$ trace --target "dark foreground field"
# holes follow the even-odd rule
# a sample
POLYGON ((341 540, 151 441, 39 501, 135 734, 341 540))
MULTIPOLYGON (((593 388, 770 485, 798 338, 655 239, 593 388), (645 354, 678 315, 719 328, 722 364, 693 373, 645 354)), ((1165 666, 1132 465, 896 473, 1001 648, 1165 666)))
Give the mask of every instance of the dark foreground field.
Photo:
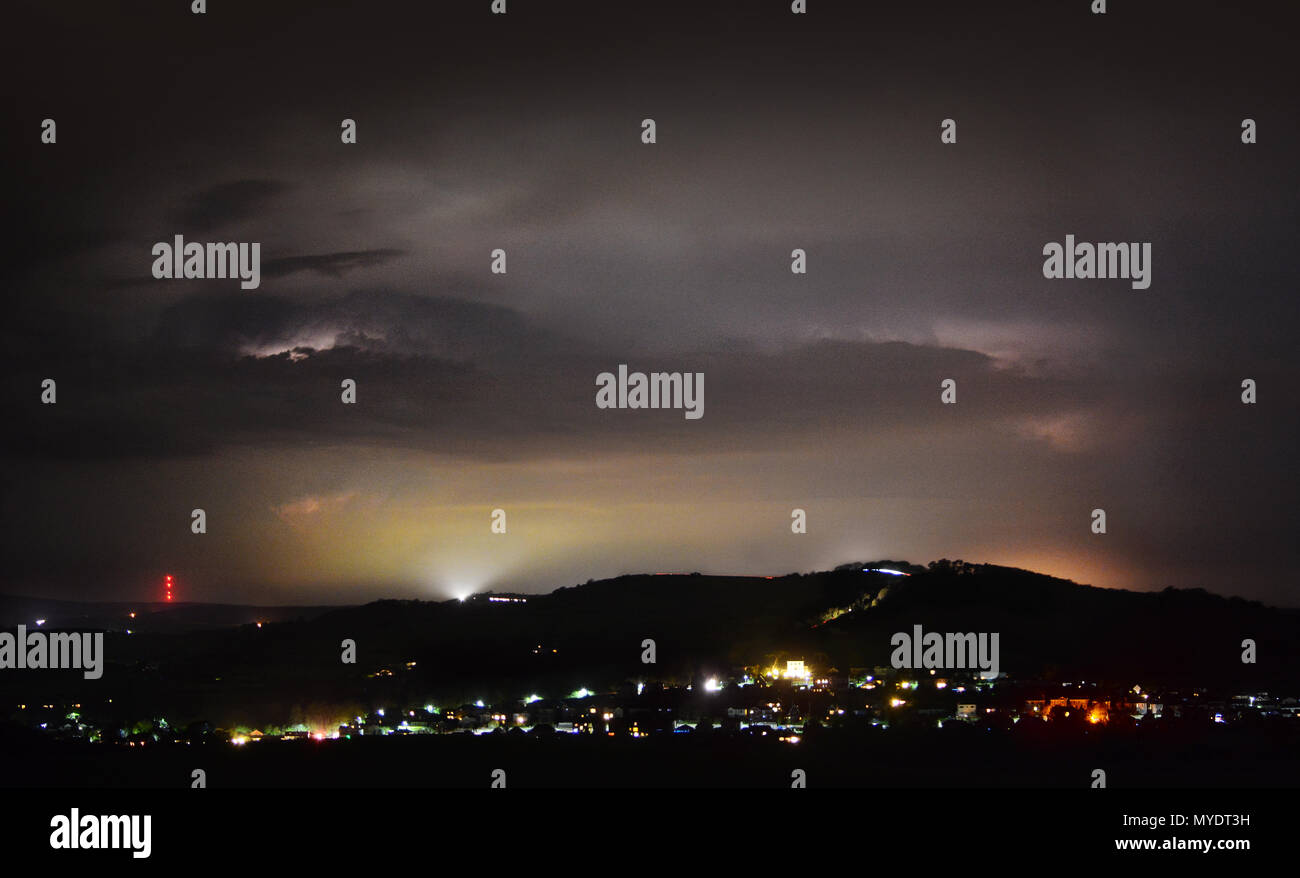
POLYGON ((1096 735, 1031 739, 973 729, 956 734, 938 730, 908 733, 830 734, 793 744, 742 735, 671 735, 639 739, 502 734, 393 737, 329 741, 269 741, 246 745, 169 743, 137 748, 28 739, 6 741, 4 786, 71 788, 189 788, 193 769, 204 769, 208 788, 488 788, 495 769, 503 769, 510 788, 625 788, 790 787, 793 770, 802 769, 811 787, 942 788, 1090 788, 1094 769, 1104 769, 1108 788, 1300 788, 1300 752, 1294 728, 1238 730, 1220 727, 1192 734, 1096 735))

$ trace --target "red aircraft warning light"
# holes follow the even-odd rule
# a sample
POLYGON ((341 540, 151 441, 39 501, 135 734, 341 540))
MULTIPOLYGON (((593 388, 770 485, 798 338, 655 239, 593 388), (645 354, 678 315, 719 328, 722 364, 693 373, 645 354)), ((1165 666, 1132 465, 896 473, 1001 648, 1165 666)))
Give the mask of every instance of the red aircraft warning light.
POLYGON ((173 577, 170 575, 166 575, 165 580, 165 600, 169 602, 173 600, 173 594, 172 590, 173 586, 173 577))

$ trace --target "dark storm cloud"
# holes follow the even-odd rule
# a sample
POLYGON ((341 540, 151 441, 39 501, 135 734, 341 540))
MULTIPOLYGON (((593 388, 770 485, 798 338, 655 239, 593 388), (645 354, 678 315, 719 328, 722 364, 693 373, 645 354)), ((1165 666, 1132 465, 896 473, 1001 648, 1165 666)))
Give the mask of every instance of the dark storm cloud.
POLYGON ((396 249, 375 249, 371 250, 286 257, 271 259, 264 263, 262 269, 262 276, 267 278, 282 277, 298 272, 314 272, 333 278, 340 278, 353 269, 372 267, 402 256, 404 251, 396 249))
MULTIPOLYGON (((66 344, 37 371, 24 368, 12 377, 14 388, 36 385, 45 372, 62 375, 63 394, 57 410, 34 406, 7 431, 7 451, 21 456, 87 459, 215 453, 227 445, 365 442, 484 458, 526 459, 561 454, 768 450, 840 433, 879 436, 946 434, 961 426, 991 430, 1009 442, 1033 440, 1060 454, 1103 452, 1133 438, 1134 419, 1158 434, 1171 428, 1197 398, 1195 381, 1178 379, 1179 393, 1168 393, 1168 377, 1038 376, 970 351, 888 342, 824 340, 769 353, 750 348, 702 350, 687 355, 628 357, 616 349, 555 334, 508 307, 379 291, 361 291, 311 302, 237 294, 186 299, 165 311, 150 338, 111 349, 66 344), (595 407, 595 377, 626 362, 634 370, 703 372, 706 416, 684 431, 681 411, 602 411, 595 407), (936 403, 941 378, 959 375, 964 416, 936 403), (338 402, 340 379, 356 379, 362 404, 345 408, 338 402)), ((1236 378, 1216 372, 1213 377, 1230 389, 1236 378)), ((1212 418, 1218 409, 1212 406, 1194 416, 1212 418)))
MULTIPOLYGON (((289 276, 298 273, 315 273, 329 278, 340 279, 354 270, 373 267, 385 264, 404 255, 405 251, 390 248, 272 258, 261 263, 261 277, 268 279, 289 276)), ((103 289, 114 290, 151 284, 156 280, 148 275, 131 278, 112 278, 102 282, 103 289)))
POLYGON ((190 298, 164 309, 148 344, 164 349, 174 346, 196 348, 237 357, 250 354, 265 356, 301 346, 317 348, 355 347, 380 356, 421 357, 474 362, 490 369, 523 358, 543 357, 562 351, 566 344, 554 334, 536 326, 511 308, 487 303, 378 290, 356 290, 341 296, 300 301, 277 296, 230 294, 190 298))
POLYGON ((275 197, 289 188, 287 183, 271 180, 240 180, 218 184, 192 196, 187 204, 177 212, 176 221, 181 229, 190 234, 204 233, 256 215, 275 197))
MULTIPOLYGON (((595 409, 595 377, 627 360, 618 352, 553 334, 504 306, 393 293, 357 292, 338 298, 301 304, 269 296, 235 295, 189 299, 165 311, 152 337, 113 349, 67 347, 43 369, 65 376, 60 408, 18 421, 8 435, 10 454, 87 458, 211 452, 231 443, 353 441, 372 436, 397 446, 515 458, 596 450, 648 451, 660 448, 666 437, 682 443, 681 412, 606 412, 595 409), (363 404, 341 416, 338 382, 346 376, 358 381, 363 404)), ((908 401, 943 375, 981 373, 997 385, 1015 382, 994 372, 983 355, 897 344, 826 342, 782 353, 701 353, 685 357, 633 360, 632 369, 705 372, 707 416, 682 447, 767 448, 784 436, 857 424, 882 431, 931 419, 908 401)), ((16 387, 39 383, 41 372, 23 370, 13 378, 16 387)))

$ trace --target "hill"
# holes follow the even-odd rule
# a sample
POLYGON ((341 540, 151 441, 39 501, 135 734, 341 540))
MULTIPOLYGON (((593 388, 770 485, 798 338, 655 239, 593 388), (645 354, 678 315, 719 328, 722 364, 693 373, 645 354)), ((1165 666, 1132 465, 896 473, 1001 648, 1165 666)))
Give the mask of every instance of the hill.
POLYGON ((79 674, 29 671, 0 674, 5 700, 112 699, 125 715, 168 711, 180 716, 335 713, 339 705, 512 700, 533 692, 559 698, 578 688, 615 688, 638 679, 687 682, 785 658, 804 658, 820 669, 889 665, 892 634, 919 624, 927 631, 999 633, 1001 670, 1019 679, 1097 681, 1116 684, 1229 686, 1254 690, 1295 683, 1300 667, 1299 612, 1190 589, 1145 593, 1095 588, 1019 569, 943 561, 925 567, 899 562, 854 563, 830 571, 774 577, 631 575, 564 588, 518 601, 381 601, 357 607, 268 608, 154 605, 125 628, 125 605, 23 605, 20 599, 0 599, 4 619, 28 621, 38 608, 50 627, 84 628, 92 620, 105 620, 107 668, 102 681, 84 681, 79 674), (1242 638, 1256 640, 1258 664, 1241 663, 1242 638), (654 640, 658 662, 642 664, 643 641, 654 640), (356 643, 356 664, 341 662, 343 640, 356 643), (863 568, 890 568, 899 576, 863 568))

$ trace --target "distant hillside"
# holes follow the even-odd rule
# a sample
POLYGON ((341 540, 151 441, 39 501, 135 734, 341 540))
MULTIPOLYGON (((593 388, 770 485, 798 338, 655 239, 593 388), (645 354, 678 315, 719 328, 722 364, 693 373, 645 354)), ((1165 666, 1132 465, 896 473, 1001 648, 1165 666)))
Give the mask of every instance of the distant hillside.
POLYGON ((80 602, 0 595, 0 627, 12 628, 21 623, 32 627, 35 620, 44 619, 46 627, 171 632, 230 627, 257 621, 284 621, 310 618, 336 608, 302 606, 268 607, 180 602, 80 602))
POLYGON ((1268 686, 1285 680, 1294 686, 1300 676, 1300 610, 1271 608, 1256 602, 1218 596, 1200 589, 1139 592, 1089 587, 1027 571, 989 565, 938 564, 923 574, 904 579, 876 609, 846 614, 828 623, 816 642, 825 652, 855 664, 885 664, 889 634, 921 624, 924 630, 1000 632, 1002 668, 1016 676, 1066 680, 1079 679, 1191 685, 1268 686), (1257 642, 1257 664, 1243 665, 1241 641, 1247 637, 1257 642))
MULTIPOLYGON (((386 601, 345 608, 266 608, 147 605, 131 635, 110 633, 106 641, 109 669, 97 684, 64 674, 57 685, 76 697, 113 693, 124 712, 167 704, 179 714, 266 711, 279 716, 310 711, 312 705, 434 698, 453 703, 481 699, 516 699, 528 691, 555 698, 582 686, 601 688, 645 677, 683 680, 786 657, 804 657, 819 668, 888 665, 891 635, 920 623, 927 632, 999 632, 1001 669, 1018 678, 1102 680, 1124 685, 1225 685, 1261 690, 1300 679, 1300 612, 1189 589, 1142 593, 1088 587, 1023 570, 944 561, 924 566, 884 561, 846 565, 834 571, 771 578, 691 575, 634 575, 593 582, 527 598, 527 603, 386 601), (1242 665, 1240 642, 1248 636, 1258 643, 1258 664, 1242 665), (645 638, 656 641, 658 663, 650 668, 639 660, 645 638), (356 641, 357 664, 340 662, 342 640, 356 641), (909 576, 863 572, 864 567, 887 567, 909 576)), ((49 627, 82 627, 92 619, 113 619, 110 632, 122 632, 126 605, 28 604, 0 598, 0 611, 10 626, 41 612, 49 627)), ((50 696, 50 676, 10 672, 0 676, 6 698, 50 696)))

